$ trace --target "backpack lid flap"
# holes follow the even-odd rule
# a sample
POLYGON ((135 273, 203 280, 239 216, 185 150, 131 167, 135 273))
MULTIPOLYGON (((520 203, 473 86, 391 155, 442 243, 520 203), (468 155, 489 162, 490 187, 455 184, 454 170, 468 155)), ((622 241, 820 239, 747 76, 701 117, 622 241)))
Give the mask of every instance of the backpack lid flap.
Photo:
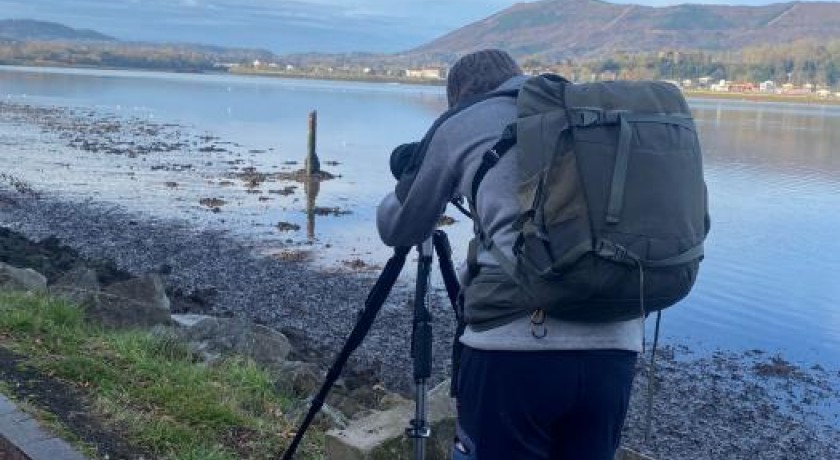
POLYGON ((626 110, 642 113, 677 114, 690 114, 687 102, 678 88, 669 83, 658 81, 612 81, 581 84, 567 85, 566 94, 566 106, 571 107, 598 107, 605 111, 626 110))
POLYGON ((539 114, 561 108, 565 108, 565 88, 571 85, 565 80, 559 80, 547 75, 535 76, 525 82, 520 90, 517 100, 517 104, 519 116, 524 118, 532 115, 539 114))

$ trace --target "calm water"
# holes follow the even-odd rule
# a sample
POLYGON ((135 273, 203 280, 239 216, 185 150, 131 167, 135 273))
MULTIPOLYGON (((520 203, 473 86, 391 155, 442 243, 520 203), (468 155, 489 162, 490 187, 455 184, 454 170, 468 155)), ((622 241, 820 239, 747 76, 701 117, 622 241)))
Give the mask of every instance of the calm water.
MULTIPOLYGON (((319 116, 318 150, 322 161, 338 161, 324 168, 342 177, 321 184, 316 205, 351 211, 350 215, 316 217, 313 245, 307 244, 305 202, 302 186, 293 195, 262 202, 239 186, 223 188, 216 185, 226 172, 218 167, 220 154, 181 153, 177 162, 214 159, 214 165, 181 172, 153 170, 148 165, 172 160, 172 154, 148 155, 144 160, 81 152, 63 146, 33 126, 0 122, 0 168, 34 184, 36 188, 57 190, 74 199, 88 198, 119 203, 135 211, 195 221, 195 225, 221 227, 240 237, 254 239, 269 248, 284 244, 312 251, 315 263, 328 268, 357 257, 371 264, 383 264, 390 252, 378 243, 373 218, 377 202, 393 185, 387 166, 388 155, 395 144, 419 138, 446 102, 441 88, 434 87, 125 72, 16 69, 0 68, 0 99, 36 105, 93 108, 96 112, 184 125, 198 133, 210 133, 239 146, 228 154, 267 172, 282 170, 284 162, 302 159, 306 144, 307 113, 317 109, 319 116), (197 204, 199 199, 211 195, 229 201, 221 213, 212 214, 197 204), (303 230, 282 234, 272 227, 280 220, 300 224, 303 230), (170 179, 183 184, 174 190, 163 185, 170 179), (127 168, 135 172, 129 181, 125 175, 127 168)), ((706 348, 762 349, 807 363, 820 363, 835 370, 840 357, 840 129, 840 107, 726 101, 691 100, 705 152, 713 225, 699 281, 690 298, 664 315, 665 337, 706 348)), ((447 229, 456 244, 456 261, 460 259, 470 226, 453 211, 449 214, 461 221, 447 229)))

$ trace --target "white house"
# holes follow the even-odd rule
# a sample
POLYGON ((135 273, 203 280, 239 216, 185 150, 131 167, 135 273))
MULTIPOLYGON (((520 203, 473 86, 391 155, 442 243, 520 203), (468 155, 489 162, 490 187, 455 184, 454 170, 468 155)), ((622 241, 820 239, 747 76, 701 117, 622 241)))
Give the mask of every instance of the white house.
POLYGON ((444 72, 442 68, 423 68, 419 69, 406 69, 406 76, 410 78, 431 79, 444 79, 444 72))
POLYGON ((714 84, 711 85, 710 89, 713 91, 724 92, 728 92, 729 90, 729 83, 726 79, 721 79, 718 83, 714 84))
POLYGON ((771 93, 776 92, 776 86, 775 82, 769 80, 763 82, 759 84, 759 90, 762 92, 767 93, 771 93))

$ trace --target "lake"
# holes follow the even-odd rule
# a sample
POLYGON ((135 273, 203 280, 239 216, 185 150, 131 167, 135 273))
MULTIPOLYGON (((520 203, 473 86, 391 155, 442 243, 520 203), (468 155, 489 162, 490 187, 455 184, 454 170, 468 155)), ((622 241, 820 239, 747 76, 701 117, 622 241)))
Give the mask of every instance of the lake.
MULTIPOLYGON (((174 136, 188 134, 216 139, 225 148, 204 150, 194 143, 174 152, 153 152, 135 157, 77 149, 37 120, 0 114, 0 170, 65 199, 115 203, 150 217, 189 220, 197 227, 223 228, 236 237, 250 240, 267 252, 291 249, 308 253, 314 265, 327 269, 356 261, 382 266, 391 252, 379 243, 373 221, 378 200, 394 186, 388 168, 388 155, 396 144, 418 139, 446 105, 442 87, 212 75, 194 75, 141 72, 0 67, 0 101, 20 106, 70 108, 77 116, 140 120, 160 125, 174 136), (270 173, 299 169, 307 146, 307 116, 314 109, 318 114, 318 151, 324 169, 341 177, 321 183, 314 200, 328 215, 308 216, 306 186, 289 181, 246 186, 228 179, 247 166, 270 173), (202 198, 220 198, 227 203, 216 213, 199 203, 202 198), (280 221, 301 227, 281 232, 275 227, 280 221), (269 193, 285 185, 291 187, 288 195, 269 193), (175 164, 189 164, 188 168, 169 167, 175 164)), ((695 99, 689 101, 701 132, 713 225, 697 286, 685 301, 663 314, 664 339, 701 349, 764 350, 807 364, 819 363, 835 370, 840 353, 840 106, 807 105, 695 99)), ((471 225, 452 208, 447 213, 457 221, 446 229, 454 243, 456 263, 462 260, 471 225)))

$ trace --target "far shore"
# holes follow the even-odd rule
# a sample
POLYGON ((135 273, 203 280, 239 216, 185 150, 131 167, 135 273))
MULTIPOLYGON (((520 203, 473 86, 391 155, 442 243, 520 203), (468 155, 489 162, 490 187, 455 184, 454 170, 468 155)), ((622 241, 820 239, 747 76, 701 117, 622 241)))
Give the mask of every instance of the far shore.
MULTIPOLYGON (((96 70, 125 70, 204 75, 204 74, 221 75, 254 76, 276 78, 317 80, 328 81, 346 81, 370 83, 384 83, 435 86, 445 86, 447 80, 443 79, 438 80, 378 75, 317 74, 299 72, 266 71, 251 69, 242 69, 231 71, 216 69, 178 69, 156 68, 126 67, 114 67, 69 65, 56 62, 39 62, 35 63, 0 63, 0 70, 4 67, 21 67, 96 70)), ((687 98, 730 100, 738 100, 752 102, 783 103, 818 105, 840 105, 840 97, 820 97, 815 94, 810 96, 763 93, 727 92, 691 89, 681 89, 687 98)))
POLYGON ((799 96, 779 94, 757 93, 740 93, 718 92, 706 90, 689 90, 683 89, 684 95, 688 98, 735 100, 754 102, 787 103, 821 105, 840 105, 840 98, 826 98, 815 96, 799 96))

